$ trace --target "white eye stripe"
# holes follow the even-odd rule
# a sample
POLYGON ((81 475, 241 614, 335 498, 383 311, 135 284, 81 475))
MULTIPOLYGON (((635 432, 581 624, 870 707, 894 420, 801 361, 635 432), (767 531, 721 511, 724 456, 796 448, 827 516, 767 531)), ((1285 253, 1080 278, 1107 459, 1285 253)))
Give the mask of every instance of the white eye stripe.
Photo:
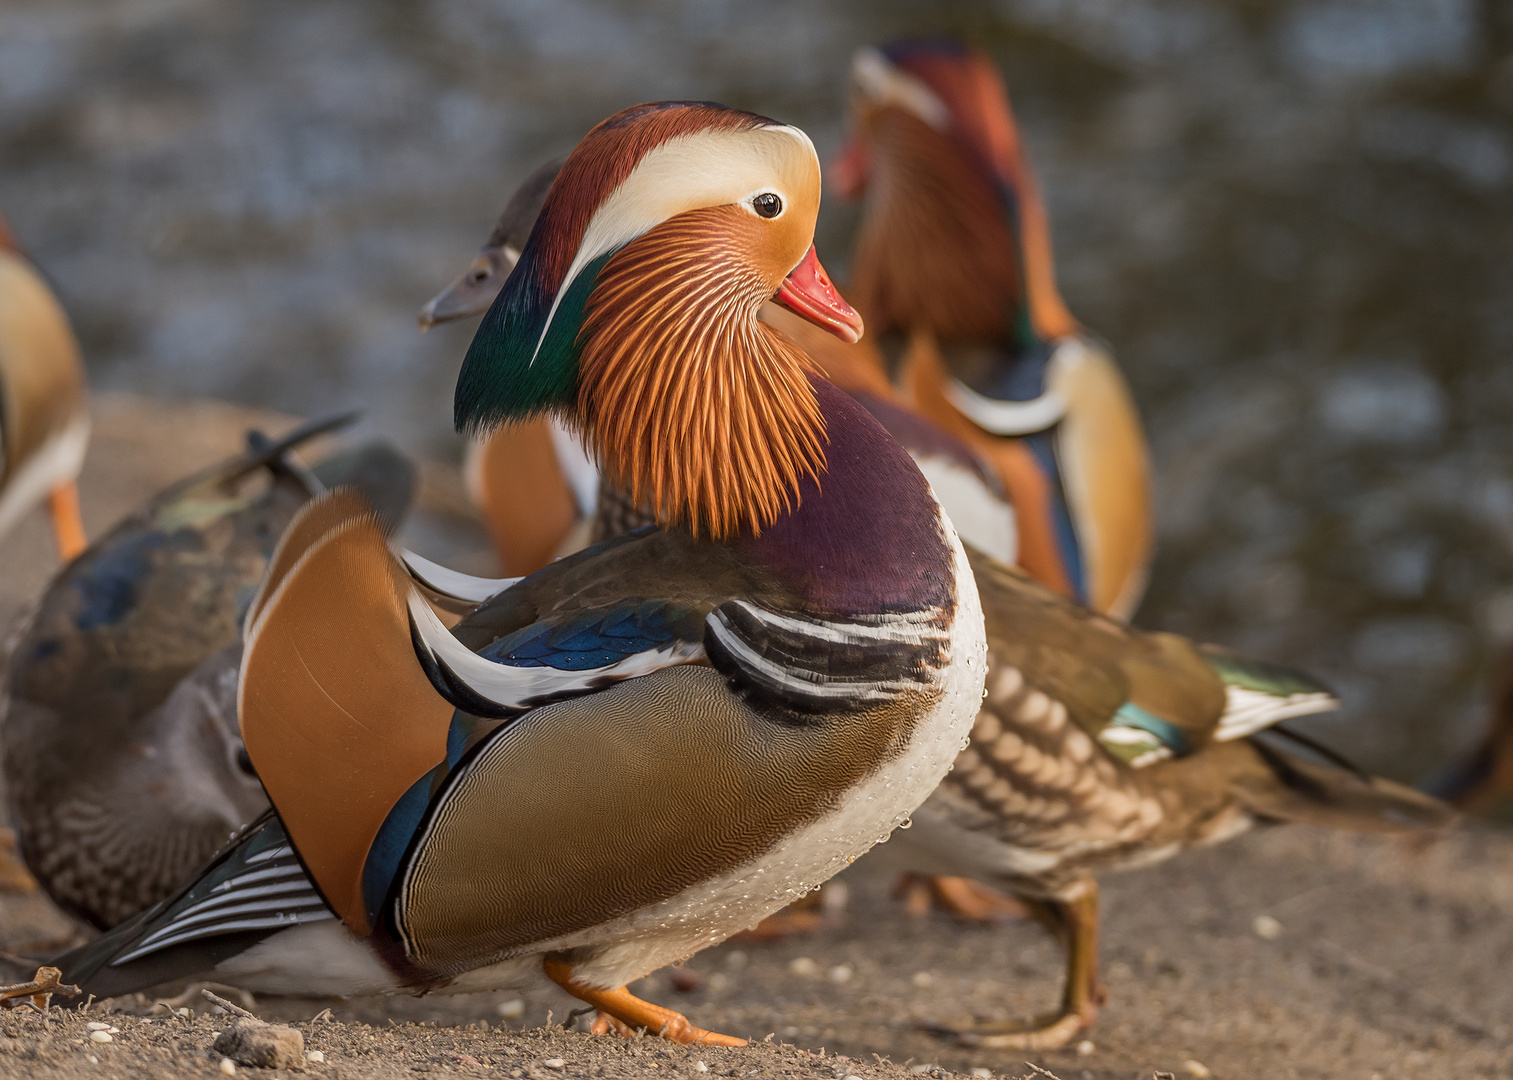
POLYGON ((533 354, 532 363, 549 331, 559 305, 578 275, 593 261, 625 245, 675 215, 702 207, 749 203, 749 199, 769 191, 784 197, 785 210, 789 200, 781 193, 802 189, 810 178, 818 192, 819 158, 808 136, 798 128, 782 125, 742 131, 704 131, 671 139, 646 153, 629 176, 603 200, 588 224, 575 257, 555 295, 533 354))

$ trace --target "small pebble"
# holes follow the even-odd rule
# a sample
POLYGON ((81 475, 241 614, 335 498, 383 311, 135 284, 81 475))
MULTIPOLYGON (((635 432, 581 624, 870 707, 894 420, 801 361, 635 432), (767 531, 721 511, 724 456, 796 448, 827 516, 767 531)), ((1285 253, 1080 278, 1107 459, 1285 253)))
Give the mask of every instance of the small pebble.
POLYGON ((185 1007, 182 1007, 177 1010, 177 1015, 184 1017, 189 1017, 191 1014, 189 1008, 185 1007))
POLYGON ((235 1075, 237 1071, 236 1063, 230 1057, 222 1057, 219 1068, 222 1073, 229 1076, 235 1075))
POLYGON ((922 1074, 927 1073, 936 1067, 929 1064, 916 1064, 909 1067, 911 1072, 917 1074, 922 1074))
POLYGON ((695 1072, 704 1073, 709 1071, 707 1064, 704 1061, 700 1060, 695 1063, 695 1072))
POLYGON ((848 983, 854 977, 854 969, 851 965, 843 964, 832 967, 829 972, 829 978, 831 982, 838 984, 848 983))
POLYGON ((321 1063, 325 1062, 325 1056, 323 1052, 318 1050, 307 1051, 305 1055, 306 1060, 310 1062, 321 1063))
POLYGON ((113 1037, 108 1031, 102 1030, 95 1030, 90 1033, 89 1038, 93 1041, 99 1043, 109 1043, 113 1041, 113 1037))
POLYGON ((981 1080, 989 1080, 993 1075, 990 1069, 982 1067, 976 1067, 970 1070, 973 1077, 983 1078, 981 1080))
POLYGON ((562 1070, 565 1066, 565 1060, 561 1058, 546 1059, 542 1062, 543 1066, 555 1070, 562 1070))
POLYGON ((1266 914, 1256 915, 1253 924, 1253 933, 1262 939, 1270 941, 1278 939, 1284 931, 1283 925, 1275 918, 1266 914))
POLYGON ((496 1008, 497 1014, 504 1019, 517 1019, 523 1016, 525 1009, 525 1003, 521 998, 500 1003, 496 1008))
POLYGON ((1079 1056, 1089 1056, 1096 1052, 1096 1045, 1090 1040, 1082 1040, 1076 1046, 1076 1051, 1079 1056))
POLYGON ((1185 1072, 1198 1080, 1207 1080, 1212 1077, 1212 1073, 1210 1069, 1202 1063, 1193 1059, 1184 1060, 1182 1067, 1185 1072))
POLYGON ((86 1024, 87 1031, 104 1031, 110 1029, 110 1024, 97 1021, 91 1021, 86 1024))
POLYGON ((934 976, 929 972, 921 971, 916 973, 911 977, 911 981, 914 987, 920 989, 928 989, 933 986, 935 981, 934 976))
POLYGON ((88 1061, 93 1064, 99 1064, 99 1059, 94 1055, 92 1054, 87 1056, 88 1061))
POLYGON ((820 967, 814 959, 806 956, 800 956, 791 961, 789 965, 789 970, 792 975, 807 978, 814 978, 820 976, 820 967))

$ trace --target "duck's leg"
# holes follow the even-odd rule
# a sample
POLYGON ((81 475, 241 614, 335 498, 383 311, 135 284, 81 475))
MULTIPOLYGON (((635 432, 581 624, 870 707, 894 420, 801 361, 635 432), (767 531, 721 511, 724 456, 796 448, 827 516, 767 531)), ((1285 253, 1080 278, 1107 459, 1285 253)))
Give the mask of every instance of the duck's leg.
POLYGON ((0 893, 32 893, 37 891, 40 886, 24 864, 20 856, 17 836, 13 829, 0 829, 0 893))
POLYGON ((964 1029, 933 1027, 938 1033, 953 1036, 961 1045, 1041 1051, 1062 1048, 1095 1022, 1098 1008, 1106 998, 1097 976, 1098 893, 1096 883, 1090 879, 1080 883, 1072 894, 1054 900, 1026 900, 1033 916, 1061 942, 1066 952, 1066 978, 1061 1007, 1057 1012, 1042 1015, 1027 1022, 1013 1021, 964 1029))
POLYGON ((80 513, 77 485, 73 480, 52 489, 49 495, 49 508, 61 561, 70 562, 85 550, 88 545, 80 513))
POLYGON ((944 911, 959 921, 974 924, 992 924, 1029 919, 1035 916, 1028 904, 969 878, 904 873, 893 890, 895 897, 902 898, 909 914, 916 917, 925 917, 932 910, 944 911))
POLYGON ((746 1046, 746 1040, 704 1030, 694 1026, 682 1014, 635 997, 624 987, 605 989, 590 986, 574 979, 571 963, 560 954, 547 954, 543 960, 543 969, 546 975, 569 993, 597 1009, 601 1017, 594 1025, 595 1032, 644 1029, 648 1032, 678 1043, 715 1046, 746 1046))

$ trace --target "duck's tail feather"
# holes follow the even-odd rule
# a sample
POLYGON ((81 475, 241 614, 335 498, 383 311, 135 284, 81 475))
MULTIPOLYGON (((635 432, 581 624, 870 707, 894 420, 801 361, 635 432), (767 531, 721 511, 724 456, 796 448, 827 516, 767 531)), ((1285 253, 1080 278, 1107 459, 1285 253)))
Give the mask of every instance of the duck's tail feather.
POLYGON ((280 821, 270 810, 242 831, 194 880, 172 897, 53 961, 64 973, 64 981, 79 985, 84 994, 73 1003, 136 992, 171 981, 207 976, 219 964, 274 933, 301 923, 335 918, 299 864, 280 821))
POLYGON ((1234 780, 1235 792, 1250 811, 1260 817, 1280 822, 1303 823, 1354 832, 1398 834, 1448 828, 1458 817, 1451 807, 1410 787, 1341 764, 1334 753, 1315 761, 1284 748, 1276 737, 1253 736, 1247 741, 1266 768, 1243 773, 1234 780))

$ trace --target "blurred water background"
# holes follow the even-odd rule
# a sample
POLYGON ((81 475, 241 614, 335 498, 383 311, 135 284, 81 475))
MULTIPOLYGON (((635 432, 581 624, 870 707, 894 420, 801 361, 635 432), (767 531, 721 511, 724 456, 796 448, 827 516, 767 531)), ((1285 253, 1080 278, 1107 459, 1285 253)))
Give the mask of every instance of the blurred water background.
MULTIPOLYGON (((1051 208, 1062 286, 1076 314, 1115 346, 1145 414, 1158 468, 1160 555, 1140 620, 1313 669, 1346 695, 1349 713, 1313 729, 1370 767, 1418 778, 1471 737, 1485 704, 1487 671, 1513 625, 1513 6, 1499 0, 1008 0, 982 2, 651 0, 0 0, 0 208, 53 279, 81 334, 93 383, 169 396, 210 395, 308 415, 361 404, 368 422, 416 453, 456 460, 449 396, 471 325, 416 334, 415 309, 466 263, 513 184, 609 112, 643 99, 707 98, 754 109, 806 127, 824 155, 839 142, 847 58, 857 46, 904 34, 958 33, 1000 59, 1051 208)), ((842 278, 856 212, 827 199, 818 247, 842 278)))

